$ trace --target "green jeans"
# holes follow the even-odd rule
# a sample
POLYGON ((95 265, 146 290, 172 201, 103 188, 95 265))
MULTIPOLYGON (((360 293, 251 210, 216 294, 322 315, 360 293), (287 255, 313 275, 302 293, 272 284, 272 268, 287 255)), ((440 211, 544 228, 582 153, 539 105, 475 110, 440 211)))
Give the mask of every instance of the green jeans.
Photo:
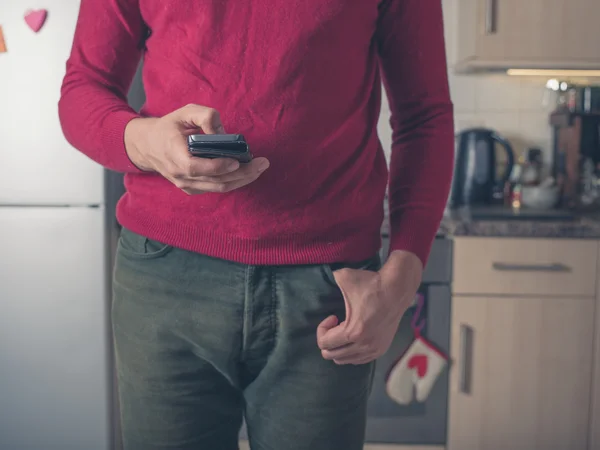
MULTIPOLYGON (((322 358, 316 339, 317 325, 331 313, 344 320, 344 300, 332 274, 338 266, 326 265, 279 266, 249 266, 189 252, 154 241, 124 229, 119 244, 114 276, 114 299, 112 313, 124 449, 129 450, 238 450, 238 436, 244 417, 252 450, 358 450, 363 448, 367 402, 374 365, 338 365, 322 358)), ((380 263, 378 256, 359 265, 341 265, 377 271, 380 263)))

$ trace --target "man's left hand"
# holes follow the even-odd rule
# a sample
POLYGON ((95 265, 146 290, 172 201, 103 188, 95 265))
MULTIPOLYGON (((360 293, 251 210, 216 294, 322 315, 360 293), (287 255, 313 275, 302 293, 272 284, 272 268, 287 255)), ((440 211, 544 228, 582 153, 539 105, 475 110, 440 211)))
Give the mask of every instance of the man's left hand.
POLYGON ((317 328, 317 341, 323 357, 338 364, 366 364, 376 359, 387 351, 396 333, 401 319, 407 309, 411 306, 420 283, 423 269, 421 262, 413 253, 397 250, 391 253, 387 261, 379 272, 350 269, 341 269, 334 272, 335 279, 344 297, 346 314, 345 320, 340 323, 336 316, 328 316, 317 328))

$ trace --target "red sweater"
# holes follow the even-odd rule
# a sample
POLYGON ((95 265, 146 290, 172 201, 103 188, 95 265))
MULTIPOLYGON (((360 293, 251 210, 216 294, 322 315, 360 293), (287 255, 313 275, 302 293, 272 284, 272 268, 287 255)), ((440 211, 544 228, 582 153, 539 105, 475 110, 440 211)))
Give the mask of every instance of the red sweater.
POLYGON ((447 79, 441 0, 234 0, 82 0, 71 56, 68 61, 59 108, 64 135, 74 147, 108 169, 124 172, 127 192, 118 204, 117 215, 122 225, 145 236, 184 249, 247 264, 297 264, 359 261, 372 256, 379 247, 388 169, 377 133, 382 78, 392 110, 393 145, 389 173, 391 249, 408 249, 425 262, 442 217, 451 179, 453 160, 453 119, 447 79), (128 159, 123 140, 126 123, 138 116, 160 117, 191 102, 218 109, 227 132, 244 134, 254 155, 269 158, 271 166, 256 182, 233 192, 188 196, 158 174, 141 173, 128 159), (147 100, 139 115, 127 105, 126 94, 141 56, 144 60, 143 77, 147 100))

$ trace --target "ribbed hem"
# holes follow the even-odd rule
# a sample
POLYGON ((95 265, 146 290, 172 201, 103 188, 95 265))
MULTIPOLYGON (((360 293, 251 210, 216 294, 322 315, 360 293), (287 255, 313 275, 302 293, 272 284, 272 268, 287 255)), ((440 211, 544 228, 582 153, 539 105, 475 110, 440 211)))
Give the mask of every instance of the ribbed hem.
POLYGON ((353 228, 360 230, 348 235, 341 234, 332 239, 325 239, 321 236, 299 233, 292 235, 288 234, 265 238, 254 239, 224 234, 203 230, 201 225, 193 226, 180 222, 174 217, 169 219, 138 215, 123 208, 118 208, 118 219, 122 226, 136 233, 175 247, 213 257, 248 265, 282 265, 323 264, 341 262, 358 262, 370 258, 378 252, 381 246, 380 224, 368 222, 364 227, 353 228))
POLYGON ((128 123, 135 118, 141 117, 132 110, 120 110, 109 114, 102 123, 102 143, 103 147, 110 156, 107 160, 106 166, 117 172, 128 173, 142 173, 143 171, 133 164, 126 153, 124 138, 125 129, 128 123))
POLYGON ((421 261, 424 267, 426 266, 434 239, 441 223, 442 217, 438 219, 429 215, 411 214, 405 213, 396 217, 390 216, 390 252, 394 250, 402 250, 410 252, 416 255, 421 261))

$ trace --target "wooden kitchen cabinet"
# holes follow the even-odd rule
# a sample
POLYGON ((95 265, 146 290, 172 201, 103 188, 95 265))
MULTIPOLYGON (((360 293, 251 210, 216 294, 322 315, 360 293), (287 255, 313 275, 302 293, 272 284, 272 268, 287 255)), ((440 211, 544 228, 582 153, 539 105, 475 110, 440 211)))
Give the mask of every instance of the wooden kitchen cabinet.
POLYGON ((596 297, 597 248, 596 241, 560 239, 490 238, 471 237, 454 239, 452 291, 457 294, 473 295, 484 294, 491 295, 589 297, 596 297))
POLYGON ((598 25, 600 18, 600 0, 452 0, 457 2, 458 14, 457 60, 455 66, 456 72, 472 72, 482 70, 497 70, 513 68, 542 69, 600 69, 600 46, 598 46, 598 25))
POLYGON ((594 331, 594 298, 557 298, 458 296, 453 298, 451 354, 454 362, 451 369, 448 450, 587 450, 592 376, 592 350, 594 331))
POLYGON ((600 450, 600 432, 594 431, 600 424, 600 303, 600 288, 596 280, 599 273, 600 243, 592 240, 459 237, 454 240, 450 383, 448 450, 600 450))
MULTIPOLYGON (((593 373, 593 377, 591 401, 591 413, 589 439, 589 450, 600 450, 600 269, 597 275, 597 290, 595 316, 594 356, 593 359, 594 364, 593 373)), ((600 242, 598 245, 598 257, 600 262, 600 242)))

